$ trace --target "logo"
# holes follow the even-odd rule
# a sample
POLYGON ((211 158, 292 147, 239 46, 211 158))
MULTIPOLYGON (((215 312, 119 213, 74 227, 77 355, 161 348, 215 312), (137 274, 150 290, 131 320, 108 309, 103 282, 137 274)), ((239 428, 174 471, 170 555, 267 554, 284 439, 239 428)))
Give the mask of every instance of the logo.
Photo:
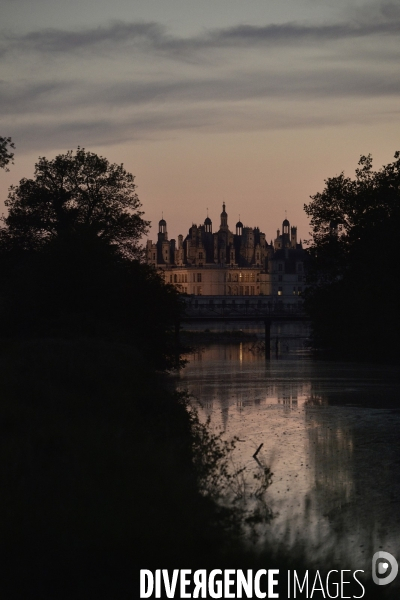
POLYGON ((398 564, 395 558, 389 552, 379 551, 374 554, 372 561, 372 577, 375 584, 380 585, 386 585, 392 582, 396 577, 398 573, 398 564))

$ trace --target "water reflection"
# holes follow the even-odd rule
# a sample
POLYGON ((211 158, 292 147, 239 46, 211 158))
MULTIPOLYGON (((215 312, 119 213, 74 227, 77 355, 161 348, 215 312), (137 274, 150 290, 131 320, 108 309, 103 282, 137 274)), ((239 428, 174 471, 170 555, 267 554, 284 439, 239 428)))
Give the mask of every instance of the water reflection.
POLYGON ((400 499, 399 465, 400 461, 400 412, 397 408, 400 388, 399 377, 395 369, 388 367, 317 363, 294 355, 265 362, 262 354, 249 350, 250 344, 214 345, 190 357, 190 362, 181 375, 181 386, 189 389, 201 404, 201 412, 205 419, 210 414, 212 426, 216 432, 223 431, 227 439, 237 435, 240 440, 234 453, 235 465, 246 466, 246 477, 250 483, 259 468, 252 456, 262 442, 263 446, 258 456, 262 465, 269 465, 274 474, 272 483, 264 498, 275 516, 269 524, 260 526, 260 544, 266 539, 291 551, 301 547, 308 564, 327 565, 331 559, 348 569, 369 569, 373 553, 382 548, 400 558, 400 518, 397 509, 400 499))

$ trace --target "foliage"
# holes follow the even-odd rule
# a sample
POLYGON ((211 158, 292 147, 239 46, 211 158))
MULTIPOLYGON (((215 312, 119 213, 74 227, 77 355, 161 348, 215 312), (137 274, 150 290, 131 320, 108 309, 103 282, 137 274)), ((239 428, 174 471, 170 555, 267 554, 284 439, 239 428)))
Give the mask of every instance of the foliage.
POLYGON ((13 240, 19 240, 24 248, 37 249, 56 237, 83 231, 97 236, 117 248, 122 255, 132 258, 138 256, 139 252, 138 242, 147 229, 149 223, 142 219, 141 205, 135 190, 134 176, 127 172, 122 165, 110 164, 107 159, 78 147, 77 152, 70 151, 51 160, 41 156, 35 166, 34 179, 22 179, 18 186, 13 186, 5 203, 9 210, 8 214, 3 220, 6 232, 13 240))
POLYGON ((7 549, 2 580, 4 598, 86 598, 94 595, 98 598, 131 598, 139 568, 175 567, 179 565, 220 565, 222 548, 232 541, 220 520, 221 512, 209 498, 199 493, 192 458, 192 441, 190 423, 186 408, 177 395, 167 390, 163 378, 144 360, 141 352, 125 344, 88 340, 45 339, 9 343, 0 347, 2 402, 0 406, 0 420, 2 424, 2 443, 0 447, 0 508, 7 518, 1 520, 0 533, 3 544, 7 549))
POLYGON ((69 339, 83 337, 122 342, 136 346, 150 362, 159 368, 172 367, 176 362, 176 350, 172 333, 175 322, 179 320, 182 307, 180 298, 173 286, 165 285, 160 276, 150 267, 122 257, 102 239, 95 236, 83 235, 55 238, 39 251, 14 255, 3 251, 0 272, 3 283, 3 309, 7 317, 2 330, 3 335, 10 337, 28 338, 59 337, 69 339))
POLYGON ((348 178, 343 174, 326 180, 324 191, 311 197, 312 202, 305 207, 306 214, 311 217, 312 235, 312 244, 309 250, 311 257, 308 279, 310 287, 306 295, 306 306, 312 319, 317 342, 324 347, 329 347, 335 351, 358 357, 380 356, 386 358, 393 352, 398 355, 397 341, 400 330, 397 306, 400 289, 398 276, 397 252, 400 216, 400 153, 396 152, 393 162, 374 172, 371 156, 361 157, 355 179, 348 178))
POLYGON ((222 432, 216 435, 211 432, 210 417, 202 424, 197 410, 190 403, 184 394, 182 398, 189 417, 192 441, 193 464, 197 479, 197 486, 201 493, 217 502, 221 509, 220 521, 237 532, 251 533, 257 538, 255 527, 260 524, 268 523, 272 518, 272 512, 265 499, 265 493, 271 484, 273 474, 270 469, 255 458, 259 468, 253 475, 253 485, 245 475, 246 467, 237 467, 234 462, 232 454, 239 440, 236 436, 230 440, 224 440, 222 432))
POLYGON ((210 419, 205 423, 201 423, 198 413, 186 400, 186 405, 190 420, 193 443, 192 448, 193 456, 193 460, 198 480, 200 490, 205 494, 215 498, 220 497, 227 489, 230 485, 231 480, 233 476, 229 468, 229 458, 235 447, 237 439, 236 437, 229 441, 223 440, 221 434, 217 435, 213 434, 210 429, 210 419))
POLYGON ((391 219, 399 217, 400 205, 400 153, 396 152, 394 162, 387 165, 378 171, 373 171, 372 156, 361 156, 355 179, 345 177, 343 172, 337 176, 326 180, 324 191, 311 197, 312 202, 304 207, 306 214, 311 217, 312 239, 311 253, 313 257, 318 256, 318 260, 314 262, 314 266, 321 271, 317 274, 325 280, 327 276, 334 280, 337 275, 341 275, 351 259, 358 250, 359 246, 364 244, 368 235, 372 236, 369 242, 383 242, 381 238, 377 239, 377 235, 384 235, 386 227, 391 219))
POLYGON ((176 366, 180 362, 172 331, 182 312, 182 303, 174 287, 166 284, 155 270, 139 262, 141 254, 140 239, 149 224, 143 220, 133 176, 125 171, 122 165, 110 164, 107 159, 79 148, 75 154, 71 151, 50 160, 41 157, 36 165, 34 179, 23 179, 18 186, 12 187, 6 204, 10 212, 3 219, 3 228, 0 232, 0 280, 3 292, 3 311, 8 316, 1 332, 8 337, 31 338, 55 337, 70 338, 88 337, 127 343, 136 346, 153 365, 161 369, 176 366))
POLYGON ((4 137, 0 136, 0 169, 4 169, 7 171, 9 170, 7 166, 10 162, 13 164, 14 153, 10 151, 11 147, 13 149, 16 147, 12 141, 11 137, 4 137))

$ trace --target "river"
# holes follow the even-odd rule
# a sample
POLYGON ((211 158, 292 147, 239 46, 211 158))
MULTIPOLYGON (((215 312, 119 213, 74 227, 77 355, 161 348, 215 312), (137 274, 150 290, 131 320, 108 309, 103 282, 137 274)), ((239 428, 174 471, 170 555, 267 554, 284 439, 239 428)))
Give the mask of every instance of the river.
POLYGON ((235 343, 211 343, 187 356, 189 362, 180 374, 179 387, 188 389, 203 420, 210 416, 212 431, 223 434, 224 439, 240 438, 232 455, 234 468, 245 467, 242 490, 249 509, 256 510, 259 503, 270 511, 272 518, 258 526, 258 544, 267 543, 288 552, 300 552, 309 565, 324 566, 335 563, 346 569, 370 569, 373 554, 381 549, 400 558, 400 380, 398 369, 388 366, 315 361, 303 347, 307 333, 301 325, 275 325, 272 334, 271 346, 273 350, 270 360, 265 361, 261 340, 235 343), (267 465, 273 473, 272 482, 263 494, 259 494, 257 477, 267 465), (262 443, 256 462, 252 456, 262 443))

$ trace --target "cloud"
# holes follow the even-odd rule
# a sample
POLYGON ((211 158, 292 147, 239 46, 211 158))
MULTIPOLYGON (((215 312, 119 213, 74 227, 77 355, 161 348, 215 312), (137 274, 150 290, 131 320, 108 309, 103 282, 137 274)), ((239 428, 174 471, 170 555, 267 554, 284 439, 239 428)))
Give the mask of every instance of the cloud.
POLYGON ((12 135, 21 154, 33 150, 40 152, 55 148, 73 148, 78 145, 89 147, 139 142, 143 140, 166 140, 175 138, 192 131, 200 135, 215 135, 226 132, 259 132, 264 131, 323 128, 360 124, 365 126, 389 120, 397 123, 399 112, 395 113, 392 105, 383 103, 379 105, 379 111, 371 115, 371 105, 368 100, 353 99, 326 104, 317 99, 309 99, 307 104, 285 99, 280 102, 246 101, 233 103, 226 101, 209 105, 204 104, 170 103, 165 107, 158 105, 150 107, 145 105, 134 110, 118 111, 114 114, 107 110, 89 110, 79 114, 74 111, 39 117, 16 120, 12 129, 12 135))
POLYGON ((210 30, 188 37, 172 35, 158 23, 112 23, 102 27, 72 31, 49 29, 18 35, 3 32, 0 36, 0 49, 9 55, 9 80, 0 80, 0 128, 13 129, 13 137, 20 137, 27 147, 59 147, 59 139, 68 147, 83 144, 108 144, 154 137, 164 139, 186 130, 209 131, 241 131, 312 127, 385 118, 384 111, 391 110, 400 93, 399 54, 396 35, 400 32, 400 21, 394 7, 379 5, 379 19, 375 11, 341 23, 312 25, 293 23, 259 26, 240 24, 234 27, 210 30), (123 50, 128 54, 108 63, 104 58, 123 50), (357 102, 370 102, 369 112, 357 112, 357 102), (55 56, 63 58, 62 68, 50 59, 55 56), (22 60, 14 61, 15 53, 22 53, 22 60), (169 62, 159 60, 160 56, 175 60, 169 62), (254 50, 250 56, 243 49, 254 50), (192 61, 188 68, 182 61, 192 61), (82 56, 89 57, 89 61, 81 60, 82 56))
POLYGON ((22 82, 12 83, 0 82, 0 114, 27 117, 61 114, 65 117, 70 113, 89 112, 89 116, 97 111, 134 110, 143 106, 158 107, 197 105, 206 108, 208 104, 226 103, 230 105, 243 101, 255 102, 259 100, 290 99, 294 102, 319 99, 350 98, 373 98, 400 96, 400 75, 389 77, 376 68, 362 73, 356 65, 344 68, 332 67, 328 70, 312 67, 304 68, 298 73, 295 69, 281 72, 272 70, 232 71, 223 77, 215 75, 181 78, 177 72, 173 78, 150 81, 129 80, 97 83, 86 80, 67 80, 56 82, 22 82))
POLYGON ((270 24, 262 26, 240 24, 234 27, 204 31, 202 34, 189 37, 180 37, 169 34, 164 26, 153 22, 147 23, 143 22, 135 23, 114 22, 102 27, 72 31, 57 29, 46 29, 18 35, 3 31, 0 37, 0 54, 5 55, 9 52, 30 53, 34 52, 51 55, 78 53, 95 53, 101 51, 119 51, 136 47, 146 51, 152 51, 176 59, 185 59, 196 53, 224 48, 251 48, 277 46, 292 46, 375 36, 397 36, 400 32, 400 12, 395 5, 388 3, 382 6, 382 15, 388 17, 382 19, 370 18, 357 21, 328 24, 314 24, 310 25, 295 23, 270 24))
POLYGON ((162 26, 155 23, 130 23, 114 22, 105 27, 100 27, 75 31, 70 31, 59 29, 46 29, 18 35, 7 32, 1 34, 0 52, 5 54, 9 51, 48 53, 75 53, 81 51, 96 49, 100 46, 122 46, 128 42, 139 43, 143 46, 157 46, 160 39, 164 39, 166 35, 162 26))
POLYGON ((398 22, 400 18, 400 4, 398 1, 394 2, 378 0, 373 0, 360 6, 353 6, 349 4, 347 8, 347 14, 350 19, 359 22, 360 24, 385 23, 392 21, 398 22))

